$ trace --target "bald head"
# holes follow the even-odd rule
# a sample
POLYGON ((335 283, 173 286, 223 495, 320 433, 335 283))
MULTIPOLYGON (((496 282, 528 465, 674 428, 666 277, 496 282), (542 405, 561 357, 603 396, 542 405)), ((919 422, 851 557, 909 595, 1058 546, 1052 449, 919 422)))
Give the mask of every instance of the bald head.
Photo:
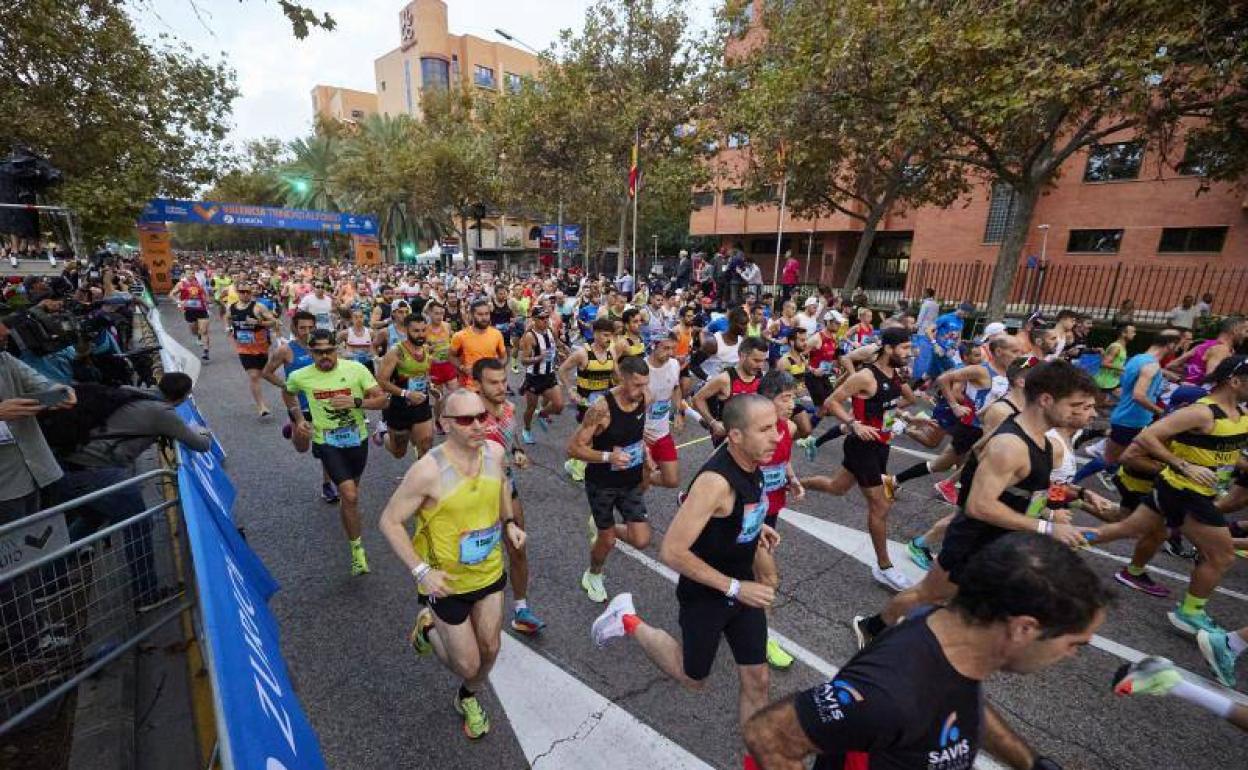
POLYGON ((443 399, 442 411, 444 417, 453 417, 459 415, 471 415, 479 413, 485 409, 482 399, 476 392, 461 388, 452 392, 443 399))

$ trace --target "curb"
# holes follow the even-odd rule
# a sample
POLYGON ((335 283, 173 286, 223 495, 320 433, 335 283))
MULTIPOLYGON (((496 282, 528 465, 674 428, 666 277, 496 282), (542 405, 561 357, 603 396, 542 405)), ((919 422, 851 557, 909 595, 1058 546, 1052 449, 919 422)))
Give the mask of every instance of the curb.
POLYGON ((97 675, 86 680, 78 687, 76 708, 68 767, 69 770, 129 770, 135 767, 135 691, 137 672, 137 652, 132 649, 121 656, 97 675))

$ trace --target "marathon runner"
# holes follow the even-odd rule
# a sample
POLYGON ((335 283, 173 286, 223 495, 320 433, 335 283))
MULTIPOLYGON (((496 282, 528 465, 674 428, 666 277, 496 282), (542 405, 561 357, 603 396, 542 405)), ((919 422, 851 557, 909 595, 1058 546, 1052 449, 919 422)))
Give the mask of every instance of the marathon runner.
POLYGON ((928 608, 888 632, 853 657, 831 680, 767 707, 751 719, 743 729, 746 745, 764 768, 782 770, 805 768, 808 757, 815 756, 814 769, 871 768, 968 770, 983 750, 1011 767, 1035 770, 1061 770, 1055 761, 1039 755, 986 700, 981 683, 998 671, 1023 674, 1036 672, 1073 656, 1088 643, 1105 618, 1111 596, 1096 576, 1071 549, 1033 534, 1014 533, 988 544, 964 565, 965 586, 945 609, 928 608))
POLYGON ((551 314, 549 308, 540 305, 533 307, 531 327, 521 336, 518 348, 519 361, 526 368, 526 376, 520 391, 526 398, 522 439, 525 444, 536 444, 531 432, 535 414, 542 429, 547 431, 550 417, 562 412, 564 403, 556 374, 556 362, 560 347, 557 336, 549 328, 551 314), (542 409, 538 413, 538 407, 543 404, 542 409))
MULTIPOLYGON (((512 469, 525 470, 529 464, 528 456, 516 437, 515 408, 507 399, 507 368, 500 359, 481 359, 474 366, 474 379, 486 411, 486 439, 499 445, 504 449, 503 461, 507 486, 509 490, 513 518, 519 528, 525 530, 524 508, 520 500, 512 469)), ((514 630, 529 635, 534 635, 544 628, 545 624, 528 606, 529 567, 526 547, 515 548, 505 541, 509 559, 514 608, 511 624, 514 630)))
POLYGON ((857 485, 868 504, 868 528, 877 561, 871 573, 874 579, 892 590, 901 591, 913 585, 905 573, 892 564, 887 548, 887 518, 893 496, 886 473, 889 449, 897 409, 914 403, 914 396, 899 371, 909 363, 911 348, 910 334, 903 329, 890 327, 881 331, 879 348, 874 361, 844 380, 829 398, 827 405, 833 416, 846 427, 843 467, 833 476, 813 476, 801 481, 806 489, 841 496, 857 485), (852 414, 843 407, 844 400, 852 400, 852 414))
POLYGON ((1223 631, 1204 609, 1211 595, 1234 560, 1234 547, 1225 516, 1215 505, 1215 497, 1229 489, 1236 466, 1241 462, 1241 452, 1248 444, 1248 414, 1239 405, 1248 399, 1248 355, 1226 357, 1204 380, 1213 387, 1208 395, 1145 428, 1134 440, 1152 458, 1165 464, 1155 483, 1151 498, 1123 521, 1097 529, 1094 540, 1097 544, 1123 538, 1140 538, 1165 526, 1180 527, 1184 536, 1194 543, 1201 555, 1193 569, 1187 593, 1168 617, 1173 626, 1194 636, 1199 631, 1219 632, 1223 631))
POLYGON ((738 709, 741 726, 767 702, 769 677, 766 659, 767 633, 766 609, 775 601, 774 587, 754 580, 759 546, 772 553, 781 538, 764 522, 768 500, 763 493, 762 462, 774 455, 777 443, 776 406, 758 394, 746 394, 729 400, 722 415, 727 428, 726 448, 715 451, 699 471, 662 542, 660 560, 680 574, 676 592, 679 609, 680 640, 640 619, 630 593, 619 593, 592 625, 591 638, 600 648, 619 636, 632 636, 655 665, 669 677, 691 690, 704 690, 722 638, 726 638, 736 663, 740 682, 738 709))
POLYGON ((708 324, 702 335, 701 351, 706 358, 700 363, 701 372, 708 382, 722 371, 736 365, 739 359, 739 346, 746 336, 749 319, 748 313, 741 307, 735 307, 729 310, 723 323, 727 325, 723 331, 715 330, 716 323, 708 324))
POLYGON ((649 458, 657 467, 657 473, 650 474, 651 484, 674 489, 679 486, 678 450, 672 435, 674 421, 677 432, 684 429, 684 411, 680 380, 680 363, 673 357, 678 337, 673 331, 651 339, 651 351, 646 360, 649 369, 648 392, 648 408, 644 432, 649 458))
POLYGON ((414 445, 418 458, 429 452, 434 440, 433 406, 438 394, 431 384, 432 357, 427 348, 427 323, 423 316, 413 313, 405 317, 406 337, 390 347, 379 362, 377 376, 382 389, 389 395, 389 400, 382 413, 383 426, 373 437, 374 443, 383 444, 389 453, 400 459, 407 455, 409 444, 414 445))
POLYGON ((176 301, 183 313, 190 332, 197 342, 203 349, 201 356, 203 361, 209 361, 210 337, 210 319, 208 311, 209 295, 193 272, 188 272, 173 288, 169 296, 176 301))
POLYGON ((375 373, 372 349, 373 345, 373 331, 365 325, 365 314, 363 308, 355 307, 351 312, 349 324, 338 333, 337 338, 340 345, 344 347, 348 358, 364 366, 372 373, 375 373))
POLYGON ((489 313, 490 323, 502 336, 504 348, 509 351, 511 350, 515 314, 512 301, 509 297, 508 288, 500 281, 494 287, 494 295, 489 301, 489 313))
POLYGON ((618 385, 607 391, 589 406, 579 427, 567 445, 568 457, 587 463, 584 480, 594 534, 591 542, 589 567, 582 576, 581 583, 591 601, 606 602, 608 597, 603 577, 606 560, 618 538, 641 551, 650 543, 651 530, 645 505, 644 492, 646 484, 644 430, 648 412, 647 396, 649 368, 642 357, 629 356, 620 360, 618 366, 618 385), (622 524, 615 522, 616 511, 622 520, 622 524))
POLYGON ((227 308, 231 333, 239 360, 248 378, 249 388, 258 416, 263 419, 271 414, 262 393, 261 384, 264 370, 268 361, 270 344, 270 330, 277 325, 277 320, 269 310, 254 299, 254 286, 250 281, 243 279, 237 283, 238 300, 227 308))
MULTIPOLYGON (((605 318, 598 318, 592 322, 592 341, 588 346, 576 348, 562 363, 558 371, 558 380, 565 385, 570 400, 576 404, 578 423, 583 421, 588 409, 609 391, 616 376, 616 360, 611 351, 615 322, 605 318), (575 371, 575 383, 570 380, 575 371)), ((575 457, 570 457, 565 464, 565 469, 574 481, 584 480, 585 463, 575 457)))
POLYGON ((725 404, 733 397, 756 392, 767 361, 768 345, 761 337, 744 337, 737 347, 738 360, 731 366, 711 377, 693 397, 693 407, 710 431, 712 442, 717 446, 723 442, 727 433, 725 425, 720 419, 725 404))
POLYGON ((642 338, 642 313, 638 308, 631 307, 623 312, 620 328, 615 331, 613 354, 618 361, 626 356, 645 356, 646 346, 642 338))
POLYGON ((225 321, 226 315, 226 310, 229 303, 228 298, 228 293, 232 289, 233 283, 232 279, 223 271, 214 271, 211 279, 212 289, 212 298, 218 312, 218 316, 220 320, 225 321))
POLYGON ((373 342, 374 357, 379 359, 385 355, 388 350, 406 337, 406 321, 410 313, 410 308, 405 300, 396 300, 391 310, 388 325, 374 333, 373 342))
POLYGON ((314 281, 312 292, 304 295, 298 302, 298 309, 312 314, 316 320, 317 328, 334 332, 336 328, 336 306, 333 298, 326 293, 328 286, 325 280, 314 281))
POLYGON ((386 329, 390 322, 390 317, 395 296, 393 287, 386 285, 381 285, 379 295, 370 312, 370 328, 377 331, 386 329))
MULTIPOLYGON (((429 351, 432 357, 430 376, 433 386, 445 395, 459 386, 455 364, 450 360, 450 344, 453 333, 452 326, 446 319, 446 306, 436 300, 431 300, 425 305, 424 309, 428 322, 426 333, 429 351)), ((441 401, 434 403, 435 417, 439 416, 441 401)))
MULTIPOLYGON (((464 387, 473 387, 472 368, 477 361, 486 358, 507 359, 506 339, 496 323, 492 328, 492 300, 476 300, 470 306, 472 325, 455 333, 451 338, 450 351, 451 359, 459 373, 459 384, 464 387)), ((510 324, 509 314, 506 322, 510 324)), ((510 308, 506 312, 510 314, 510 308)))
POLYGON ((313 355, 314 364, 291 372, 286 380, 283 396, 294 426, 293 432, 301 438, 311 437, 313 454, 321 461, 324 470, 338 490, 341 522, 352 552, 352 574, 356 576, 370 572, 361 538, 361 525, 358 507, 359 483, 367 462, 368 448, 367 422, 364 409, 382 409, 388 401, 388 397, 368 370, 354 361, 339 361, 332 331, 318 328, 310 334, 308 351, 313 355), (305 419, 297 394, 305 395, 312 420, 305 419))
POLYGON ((973 454, 963 468, 958 513, 948 528, 940 554, 920 583, 896 595, 881 613, 870 617, 856 616, 852 624, 861 648, 887 626, 894 625, 918 606, 947 603, 963 585, 971 585, 962 573, 974 555, 1013 531, 1031 531, 1050 536, 1071 549, 1083 546, 1091 529, 1070 525, 1068 516, 1054 516, 1048 512, 1048 495, 1053 462, 1053 448, 1046 434, 1050 428, 1062 426, 1077 427, 1088 420, 1100 390, 1087 372, 1060 359, 1036 365, 1027 373, 1024 388, 1026 402, 1019 414, 1004 421, 987 441, 978 455, 973 454))
POLYGON ((487 411, 481 397, 469 390, 457 390, 447 396, 442 419, 449 438, 412 465, 382 512, 380 528, 396 554, 415 579, 422 606, 410 636, 411 645, 421 657, 432 652, 462 682, 454 698, 454 708, 464 718, 463 731, 469 739, 477 739, 489 732, 490 723, 476 695, 485 685, 500 648, 503 613, 503 589, 506 582, 500 541, 505 540, 516 550, 525 545, 525 533, 512 516, 510 491, 503 482, 503 450, 496 442, 486 440, 487 411), (416 535, 410 537, 405 525, 415 515, 416 535))

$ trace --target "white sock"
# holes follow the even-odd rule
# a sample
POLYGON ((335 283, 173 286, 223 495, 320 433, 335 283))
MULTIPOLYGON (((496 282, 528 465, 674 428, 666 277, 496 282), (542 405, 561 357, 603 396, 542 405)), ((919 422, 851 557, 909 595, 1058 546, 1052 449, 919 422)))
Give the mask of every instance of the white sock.
POLYGON ((1235 704, 1230 698, 1219 693, 1194 684, 1185 680, 1176 685, 1171 691, 1172 695, 1198 706, 1224 719, 1228 718, 1232 711, 1235 704))
POLYGON ((513 605, 514 603, 514 610, 518 612, 519 611, 525 609, 528 607, 526 599, 515 599, 513 605))
POLYGON ((1248 648, 1248 641, 1242 636, 1242 632, 1228 632, 1227 637, 1227 645, 1232 654, 1237 657, 1248 648))

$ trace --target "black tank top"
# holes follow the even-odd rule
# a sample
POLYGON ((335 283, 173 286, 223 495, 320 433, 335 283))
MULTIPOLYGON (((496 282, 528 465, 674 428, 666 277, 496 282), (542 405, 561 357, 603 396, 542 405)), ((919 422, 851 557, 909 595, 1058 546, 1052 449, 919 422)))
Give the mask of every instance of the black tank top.
POLYGON ((642 478, 644 454, 643 436, 646 412, 644 403, 636 405, 632 411, 622 411, 616 400, 613 392, 609 391, 603 396, 609 408, 610 420, 606 429, 592 439, 591 446, 596 450, 607 452, 620 448, 629 455, 632 464, 624 470, 614 470, 609 463, 588 463, 586 467, 586 481, 599 487, 618 488, 630 488, 640 485, 642 478))
POLYGON ((508 303, 504 302, 500 307, 494 300, 491 300, 491 324, 495 326, 510 325, 512 321, 513 313, 508 303))
POLYGON ((901 394, 901 379, 895 371, 892 377, 885 376, 874 364, 868 364, 867 368, 876 379, 876 389, 874 394, 868 398, 852 398, 852 406, 855 419, 870 427, 883 429, 885 414, 896 406, 897 401, 901 394))
MULTIPOLYGON (((1037 445, 1016 422, 1017 413, 1004 421, 994 435, 1014 435, 1020 437, 1027 446, 1029 461, 1029 474, 1015 485, 1006 488, 999 497, 999 501, 1018 513, 1028 515, 1029 509, 1042 510, 1047 504, 1047 495, 1053 463, 1052 445, 1046 437, 1043 448, 1037 445)), ((973 452, 962 472, 958 501, 959 511, 964 511, 978 466, 978 457, 973 452)))
POLYGON ((236 328, 246 330, 254 328, 255 324, 258 319, 255 313, 255 307, 256 303, 254 300, 244 307, 240 307, 236 304, 231 306, 229 313, 230 317, 231 325, 236 328))
MULTIPOLYGON (((713 473, 725 478, 734 493, 734 501, 731 515, 721 518, 711 517, 689 550, 724 575, 743 581, 753 579, 753 566, 758 539, 767 509, 767 499, 763 491, 763 476, 761 470, 747 472, 738 465, 727 448, 722 447, 713 453, 697 474, 713 473)), ((732 601, 715 589, 682 576, 677 585, 677 596, 681 601, 712 600, 732 601)))

